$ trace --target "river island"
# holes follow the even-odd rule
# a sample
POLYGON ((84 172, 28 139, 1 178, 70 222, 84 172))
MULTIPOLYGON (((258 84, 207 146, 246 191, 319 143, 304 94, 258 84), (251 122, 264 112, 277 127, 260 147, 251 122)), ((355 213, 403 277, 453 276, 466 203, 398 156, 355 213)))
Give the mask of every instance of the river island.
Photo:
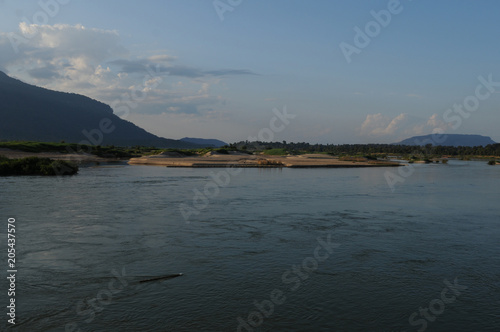
POLYGON ((234 167, 257 168, 274 168, 278 167, 299 168, 335 168, 358 167, 395 167, 404 165, 402 163, 383 160, 370 160, 366 158, 348 158, 336 157, 325 154, 312 154, 290 155, 279 156, 256 154, 250 154, 233 151, 226 153, 218 153, 213 151, 202 155, 187 156, 176 152, 164 152, 157 155, 145 156, 130 159, 128 163, 132 165, 150 165, 172 167, 234 167))

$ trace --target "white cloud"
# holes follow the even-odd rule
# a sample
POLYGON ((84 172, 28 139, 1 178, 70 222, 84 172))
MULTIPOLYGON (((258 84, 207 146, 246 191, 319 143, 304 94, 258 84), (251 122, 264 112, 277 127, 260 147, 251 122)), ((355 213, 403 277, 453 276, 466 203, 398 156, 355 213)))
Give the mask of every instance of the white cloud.
POLYGON ((0 66, 8 70, 14 75, 28 82, 49 88, 70 92, 89 94, 108 90, 117 85, 116 76, 107 68, 101 64, 111 57, 127 56, 128 52, 120 43, 120 38, 118 32, 96 29, 89 29, 81 25, 74 26, 61 24, 52 25, 29 25, 22 21, 19 26, 19 33, 0 34, 0 44, 3 50, 7 40, 10 47, 7 52, 14 53, 15 57, 0 58, 0 66), (18 42, 14 46, 9 42, 15 37, 18 42))
POLYGON ((430 134, 437 131, 444 132, 449 129, 449 125, 442 120, 440 118, 438 114, 431 115, 427 120, 418 117, 412 116, 406 113, 402 113, 391 119, 391 118, 380 113, 375 114, 368 114, 358 131, 359 135, 371 140, 375 139, 386 142, 395 142, 413 136, 430 134))
POLYGON ((88 28, 82 25, 57 24, 53 25, 37 25, 24 23, 19 24, 19 31, 14 33, 0 33, 0 70, 6 71, 11 75, 24 81, 51 89, 82 94, 109 104, 133 90, 148 96, 139 102, 132 112, 153 113, 173 112, 180 114, 212 116, 215 107, 222 104, 225 98, 211 93, 211 87, 218 84, 222 77, 233 75, 252 75, 252 71, 237 69, 226 69, 206 70, 181 64, 171 65, 177 58, 169 54, 155 54, 144 58, 132 57, 122 43, 121 37, 117 31, 88 28), (15 46, 10 42, 15 35, 15 46))
POLYGON ((164 54, 159 54, 161 55, 157 55, 151 56, 147 59, 152 62, 168 62, 173 61, 177 59, 177 57, 172 56, 164 54))

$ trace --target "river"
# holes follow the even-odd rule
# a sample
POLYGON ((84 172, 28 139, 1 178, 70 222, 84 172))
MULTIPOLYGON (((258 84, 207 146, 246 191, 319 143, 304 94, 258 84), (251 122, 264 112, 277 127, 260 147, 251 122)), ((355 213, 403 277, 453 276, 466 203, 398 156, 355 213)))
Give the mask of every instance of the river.
MULTIPOLYGON (((6 235, 8 218, 16 218, 16 325, 8 324, 5 314, 1 327, 13 331, 419 331, 497 331, 500 313, 500 168, 482 162, 453 160, 446 164, 413 165, 411 174, 398 174, 397 168, 326 169, 217 169, 173 168, 119 164, 80 168, 79 175, 68 177, 0 177, 0 214, 6 235), (183 276, 164 280, 140 281, 178 273, 183 276), (391 190, 387 180, 388 172, 399 177, 391 190)), ((8 283, 4 276, 2 283, 2 303, 6 313, 8 283)), ((6 236, 1 241, 5 271, 7 265, 6 236)))

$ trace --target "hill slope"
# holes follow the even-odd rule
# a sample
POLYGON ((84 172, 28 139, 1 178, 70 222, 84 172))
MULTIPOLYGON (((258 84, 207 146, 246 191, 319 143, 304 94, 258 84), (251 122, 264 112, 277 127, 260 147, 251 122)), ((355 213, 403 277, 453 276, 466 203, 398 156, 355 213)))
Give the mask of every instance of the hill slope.
POLYGON ((216 139, 212 139, 192 138, 186 137, 181 139, 181 141, 202 145, 208 147, 214 147, 218 148, 223 146, 228 145, 228 144, 222 141, 216 139))
POLYGON ((96 145, 106 145, 129 146, 142 145, 169 148, 194 148, 199 146, 192 143, 158 137, 128 121, 124 120, 113 114, 111 107, 105 104, 81 95, 54 91, 27 84, 11 77, 0 71, 0 140, 22 140, 58 142, 62 140, 73 143, 88 143, 96 145))
POLYGON ((466 146, 470 147, 479 146, 485 146, 489 144, 496 144, 490 137, 478 135, 447 134, 434 137, 434 135, 415 136, 404 140, 400 142, 394 144, 403 145, 409 145, 414 146, 418 145, 423 146, 427 144, 447 146, 466 146), (442 138, 445 140, 441 142, 442 138))

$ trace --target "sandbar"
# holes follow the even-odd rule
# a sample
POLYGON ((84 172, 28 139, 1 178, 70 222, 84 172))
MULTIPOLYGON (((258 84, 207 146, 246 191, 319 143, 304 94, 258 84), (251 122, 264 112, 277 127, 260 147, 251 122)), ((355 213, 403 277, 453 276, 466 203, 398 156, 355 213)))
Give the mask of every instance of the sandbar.
POLYGON ((275 168, 279 167, 296 168, 337 168, 360 167, 395 167, 404 165, 398 162, 371 160, 367 160, 363 158, 353 158, 354 160, 342 160, 337 157, 321 154, 288 155, 286 156, 256 155, 252 155, 241 153, 222 154, 212 153, 202 156, 181 156, 177 154, 163 154, 151 156, 145 156, 137 158, 131 158, 128 163, 132 165, 151 165, 171 167, 238 167, 261 168, 275 168))

